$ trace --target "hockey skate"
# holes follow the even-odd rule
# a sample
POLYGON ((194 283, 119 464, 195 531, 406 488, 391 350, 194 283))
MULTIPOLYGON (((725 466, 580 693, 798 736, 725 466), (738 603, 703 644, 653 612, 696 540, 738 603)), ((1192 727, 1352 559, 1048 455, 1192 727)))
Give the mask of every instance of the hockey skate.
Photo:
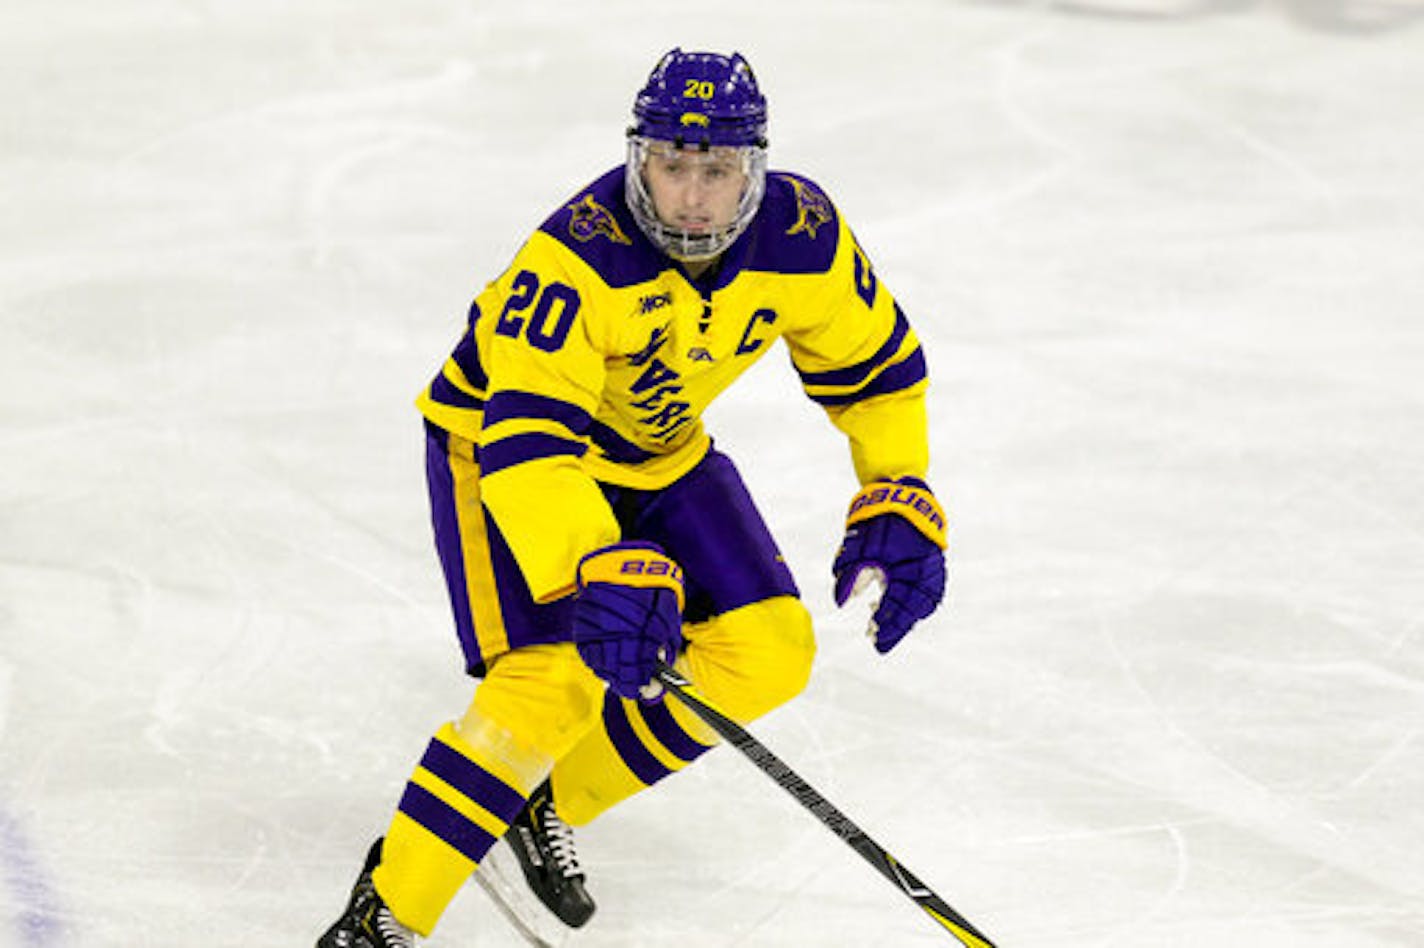
POLYGON ((317 948, 414 948, 415 934, 396 920, 377 892, 372 882, 372 873, 380 861, 382 840, 378 839, 370 849, 364 867, 353 888, 350 900, 342 915, 317 942, 317 948))
POLYGON ((536 790, 499 844, 493 848, 475 872, 475 878, 509 920, 533 944, 554 944, 562 940, 570 928, 582 927, 592 917, 596 906, 584 887, 584 876, 576 856, 572 829, 558 815, 554 806, 550 785, 547 781, 536 790))

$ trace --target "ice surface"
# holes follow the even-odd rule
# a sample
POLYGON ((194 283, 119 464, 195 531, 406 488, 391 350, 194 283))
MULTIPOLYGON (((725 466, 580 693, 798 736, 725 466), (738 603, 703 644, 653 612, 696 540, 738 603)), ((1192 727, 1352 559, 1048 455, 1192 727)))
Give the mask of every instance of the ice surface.
MULTIPOLYGON (((1403 946, 1424 944, 1424 49, 1420 0, 1083 0, 1076 2, 549 3, 6 0, 0 27, 0 946, 308 945, 335 911, 431 731, 467 701, 428 531, 414 395, 449 350, 469 299, 557 202, 620 157, 630 94, 669 45, 743 49, 773 100, 773 165, 801 169, 829 188, 922 334, 933 370, 934 482, 951 506, 954 554, 950 606, 886 660, 860 639, 864 612, 835 613, 826 574, 853 479, 837 437, 774 353, 710 417, 760 498, 817 617, 822 651, 810 691, 753 730, 1003 946, 1403 946)), ((946 945, 943 934, 734 752, 723 751, 581 834, 602 912, 579 946, 946 945)), ((471 886, 431 943, 499 947, 513 940, 471 886)))

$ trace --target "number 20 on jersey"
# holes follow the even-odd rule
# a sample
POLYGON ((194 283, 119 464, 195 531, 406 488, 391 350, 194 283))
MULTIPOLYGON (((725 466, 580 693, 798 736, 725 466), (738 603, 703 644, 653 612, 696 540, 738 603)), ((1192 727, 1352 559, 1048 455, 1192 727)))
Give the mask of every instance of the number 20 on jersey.
POLYGON ((581 304, 580 296, 573 287, 556 280, 542 286, 537 274, 523 269, 514 279, 509 297, 499 316, 495 329, 495 334, 515 338, 524 337, 530 346, 545 352, 554 353, 565 344, 581 304))

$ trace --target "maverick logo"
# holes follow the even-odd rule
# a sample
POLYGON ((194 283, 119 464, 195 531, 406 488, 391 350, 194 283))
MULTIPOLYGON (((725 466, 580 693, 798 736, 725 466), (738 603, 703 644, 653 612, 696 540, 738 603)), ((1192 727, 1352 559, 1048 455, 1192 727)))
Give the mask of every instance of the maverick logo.
POLYGON ((820 227, 830 223, 834 218, 832 205, 825 195, 793 177, 779 176, 792 186, 797 205, 797 220, 785 233, 789 235, 805 233, 814 241, 817 237, 817 232, 820 227))
POLYGON ((582 242, 587 242, 599 236, 605 237, 614 243, 631 244, 630 240, 621 230, 612 212, 597 202, 591 194, 585 194, 581 199, 566 206, 571 212, 569 231, 572 236, 582 242))
POLYGON ((647 345, 641 350, 628 356, 629 365, 644 370, 630 387, 630 407, 644 413, 636 419, 649 429, 649 436, 656 441, 666 442, 694 420, 690 402, 676 397, 685 389, 680 375, 656 355, 671 338, 664 328, 660 327, 653 332, 647 345))
POLYGON ((638 311, 640 315, 645 315, 672 304, 672 295, 671 290, 656 294, 643 296, 640 300, 638 311))

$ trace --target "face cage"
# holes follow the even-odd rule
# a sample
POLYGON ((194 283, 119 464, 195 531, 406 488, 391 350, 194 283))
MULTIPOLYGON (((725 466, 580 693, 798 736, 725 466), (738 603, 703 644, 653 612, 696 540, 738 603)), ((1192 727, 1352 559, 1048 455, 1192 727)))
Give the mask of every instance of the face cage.
POLYGON ((725 251, 747 227, 758 210, 764 192, 767 155, 765 147, 750 145, 737 147, 747 182, 743 189, 733 221, 726 228, 708 233, 694 234, 666 224, 660 220, 642 172, 651 145, 660 140, 633 135, 629 140, 626 168, 626 189, 630 211, 641 230, 662 251, 674 259, 685 262, 699 262, 713 259, 725 251))

